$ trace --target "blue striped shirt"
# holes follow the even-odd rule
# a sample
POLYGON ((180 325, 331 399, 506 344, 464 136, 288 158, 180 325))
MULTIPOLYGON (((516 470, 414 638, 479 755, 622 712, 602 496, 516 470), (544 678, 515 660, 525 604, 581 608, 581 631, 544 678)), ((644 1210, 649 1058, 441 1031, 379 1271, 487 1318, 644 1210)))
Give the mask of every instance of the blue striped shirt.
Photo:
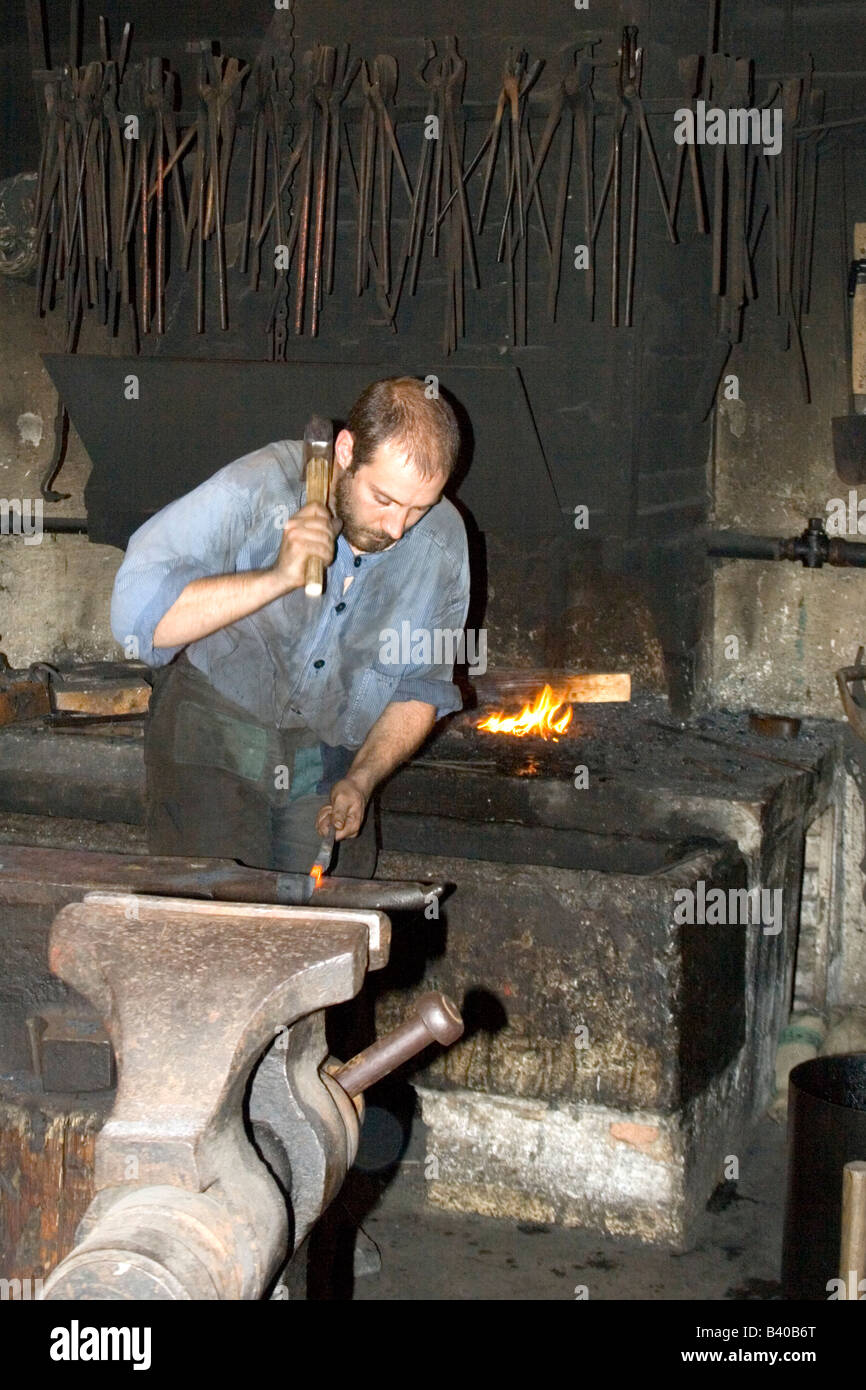
MULTIPOLYGON (((435 634, 460 634, 465 623, 469 596, 469 570, 465 529, 457 509, 444 497, 386 551, 356 556, 340 534, 322 598, 308 598, 302 587, 185 648, 186 655, 221 695, 278 728, 309 727, 328 745, 358 748, 388 704, 413 699, 434 705, 438 718, 461 707, 461 697, 453 681, 454 643, 435 634)), ((153 647, 156 625, 191 581, 204 577, 266 568, 276 561, 286 520, 305 502, 301 441, 278 441, 230 463, 192 491, 166 506, 133 534, 115 582, 111 608, 111 631, 127 651, 155 667, 167 664, 182 647, 153 647)))

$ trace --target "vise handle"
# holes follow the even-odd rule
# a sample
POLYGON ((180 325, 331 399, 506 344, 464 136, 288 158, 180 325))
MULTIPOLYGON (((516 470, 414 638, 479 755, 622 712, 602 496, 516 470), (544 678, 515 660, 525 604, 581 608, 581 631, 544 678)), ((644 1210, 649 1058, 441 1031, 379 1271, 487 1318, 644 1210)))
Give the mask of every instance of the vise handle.
POLYGON ((454 1002, 440 992, 428 992, 417 999, 409 1016, 398 1028, 379 1039, 331 1074, 349 1097, 355 1097, 434 1042, 447 1046, 456 1041, 464 1032, 464 1022, 454 1002))

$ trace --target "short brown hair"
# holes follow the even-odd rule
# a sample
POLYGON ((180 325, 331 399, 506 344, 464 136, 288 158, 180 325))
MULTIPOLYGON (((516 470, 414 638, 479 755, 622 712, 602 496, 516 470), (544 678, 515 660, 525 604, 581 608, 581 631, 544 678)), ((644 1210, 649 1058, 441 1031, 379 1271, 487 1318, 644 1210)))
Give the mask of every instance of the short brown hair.
POLYGON ((379 445, 394 440, 405 449, 413 466, 422 477, 429 479, 440 473, 451 475, 458 453, 461 438, 453 408, 437 393, 435 397, 428 397, 425 382, 414 377, 398 377, 376 381, 367 386, 352 407, 347 422, 347 427, 353 437, 353 457, 351 472, 370 461, 379 445))

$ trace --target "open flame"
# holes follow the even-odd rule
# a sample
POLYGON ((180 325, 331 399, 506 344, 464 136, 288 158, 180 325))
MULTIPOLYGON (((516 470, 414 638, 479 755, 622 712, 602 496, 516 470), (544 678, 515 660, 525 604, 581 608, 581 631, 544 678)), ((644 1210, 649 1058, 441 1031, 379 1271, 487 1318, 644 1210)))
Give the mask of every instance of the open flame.
POLYGON ((324 875, 324 867, 320 864, 315 864, 310 871, 310 877, 314 880, 313 885, 313 891, 316 891, 320 887, 322 879, 324 875))
POLYGON ((574 710, 560 699, 549 685, 545 685, 533 704, 526 704, 518 715, 506 716, 500 712, 492 714, 476 726, 480 731, 507 734, 519 737, 534 733, 546 739, 565 732, 572 720, 574 710))

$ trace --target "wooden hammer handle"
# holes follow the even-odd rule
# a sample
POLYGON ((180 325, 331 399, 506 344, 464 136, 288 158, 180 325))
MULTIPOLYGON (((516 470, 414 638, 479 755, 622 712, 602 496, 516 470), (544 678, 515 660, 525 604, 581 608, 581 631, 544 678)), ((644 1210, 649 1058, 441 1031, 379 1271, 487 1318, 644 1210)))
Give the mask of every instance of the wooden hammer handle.
MULTIPOLYGON (((327 457, 315 456, 310 458, 307 465, 306 482, 306 502, 320 502, 327 507, 328 501, 331 467, 331 462, 327 457)), ((306 559, 305 570, 305 594, 310 597, 317 597, 322 594, 324 582, 324 564, 318 556, 311 556, 306 559)))
POLYGON ((840 1276, 848 1290, 850 1278, 854 1288, 859 1288, 860 1281, 866 1276, 866 1161, 851 1161, 843 1167, 843 1190, 840 1262, 840 1276))

